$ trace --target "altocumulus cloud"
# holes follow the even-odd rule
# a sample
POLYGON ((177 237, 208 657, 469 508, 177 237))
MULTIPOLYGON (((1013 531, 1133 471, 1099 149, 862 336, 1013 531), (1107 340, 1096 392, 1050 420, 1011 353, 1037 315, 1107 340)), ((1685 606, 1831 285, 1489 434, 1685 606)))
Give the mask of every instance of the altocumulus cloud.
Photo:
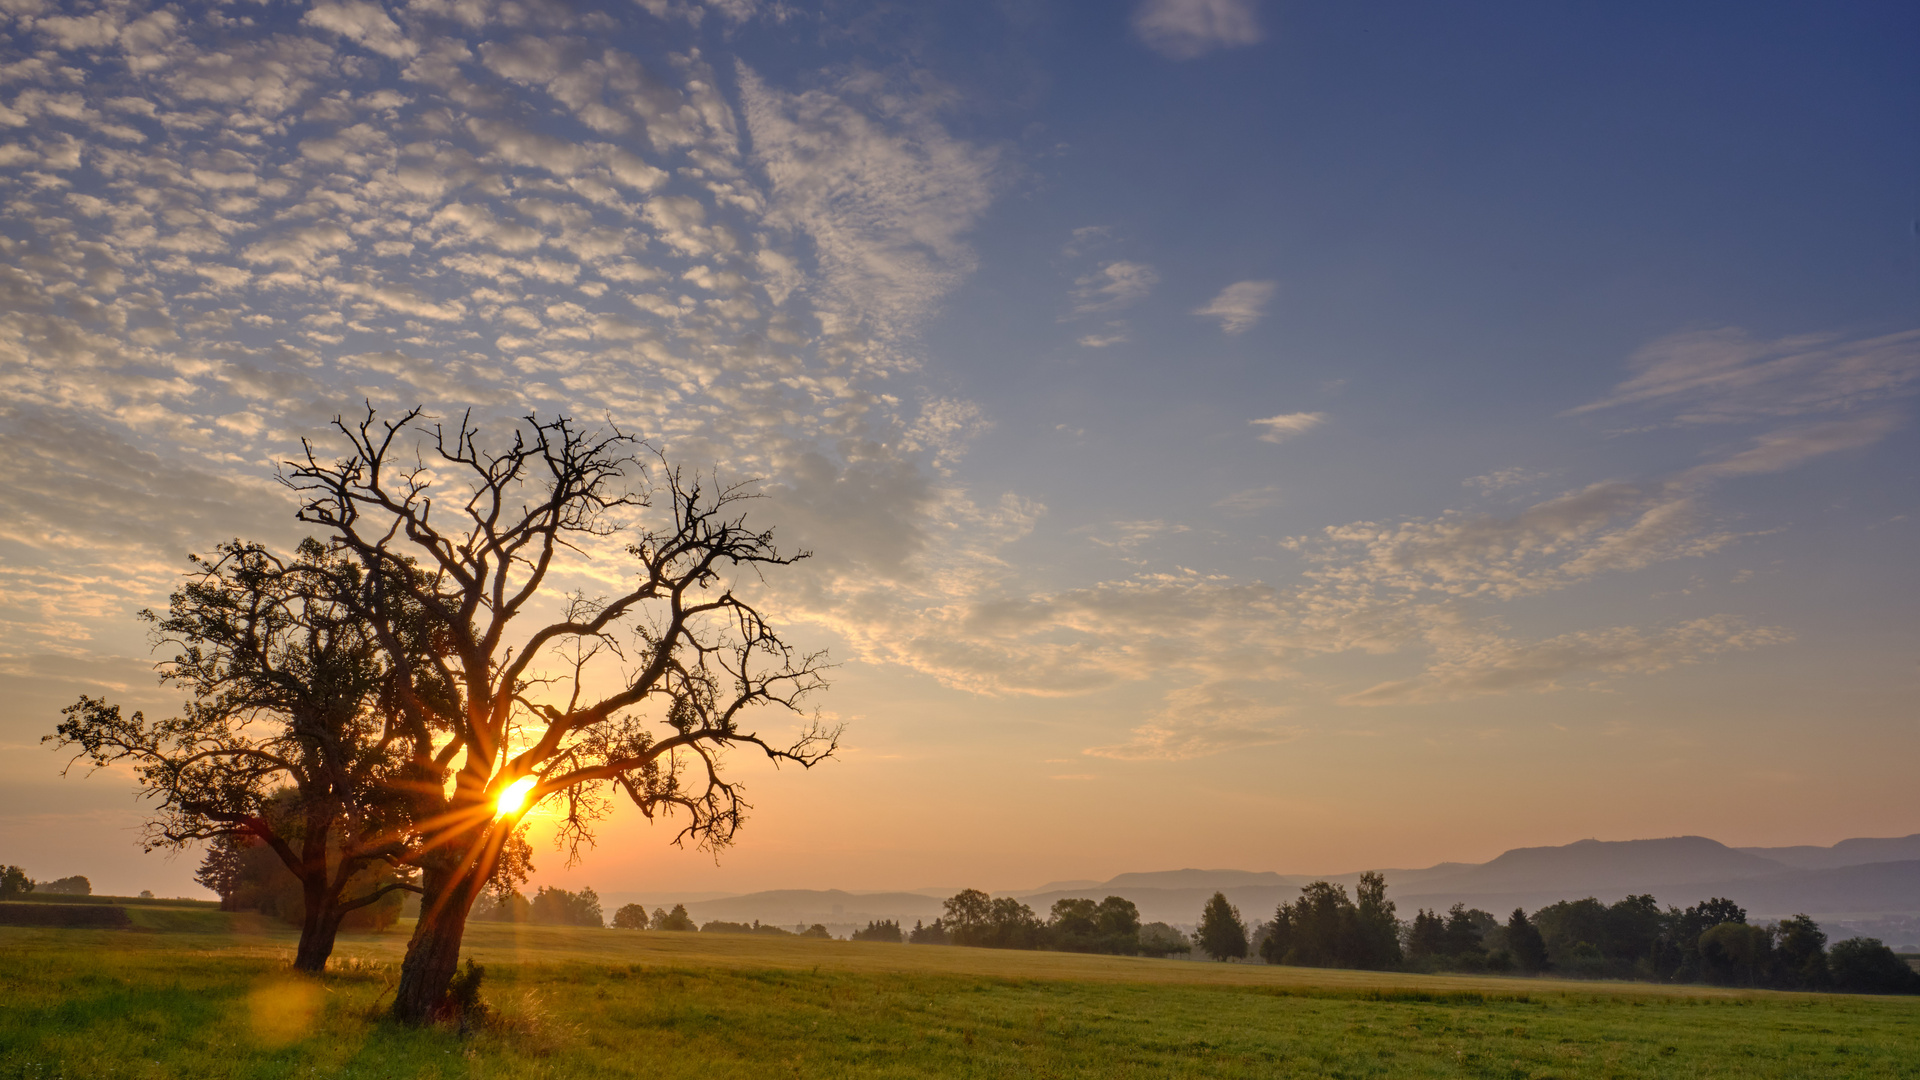
POLYGON ((706 33, 754 16, 740 5, 703 24, 699 9, 672 3, 588 13, 555 6, 327 1, 296 19, 245 23, 162 5, 6 5, 0 101, 6 256, 0 270, 0 435, 14 460, 44 467, 0 484, 0 564, 14 568, 0 614, 0 651, 10 658, 81 647, 101 626, 88 620, 163 596, 183 552, 235 534, 285 541, 285 505, 271 481, 274 457, 363 395, 382 407, 479 405, 484 421, 532 410, 615 417, 688 463, 766 479, 791 542, 834 554, 806 565, 786 602, 802 606, 841 576, 916 572, 938 582, 965 578, 969 556, 926 569, 943 551, 924 538, 1003 514, 939 479, 987 422, 972 403, 913 391, 903 342, 974 265, 965 237, 998 186, 995 156, 947 133, 934 99, 878 75, 797 90, 774 85, 742 65, 705 60, 706 33), (85 606, 59 598, 60 580, 104 583, 85 606))
POLYGON ((1322 425, 1326 420, 1326 414, 1315 412, 1297 412, 1250 420, 1249 424, 1261 429, 1258 438, 1264 442, 1278 443, 1296 435, 1302 434, 1322 425))
POLYGON ((1210 302, 1194 311, 1198 316, 1219 318, 1223 332, 1232 335, 1240 334, 1253 327, 1264 317, 1266 307, 1277 289, 1277 283, 1272 281, 1241 281, 1228 286, 1210 302))
POLYGON ((1252 0, 1143 0, 1132 17, 1132 27, 1141 40, 1151 48, 1173 59, 1193 59, 1217 48, 1250 45, 1260 42, 1264 36, 1252 0))

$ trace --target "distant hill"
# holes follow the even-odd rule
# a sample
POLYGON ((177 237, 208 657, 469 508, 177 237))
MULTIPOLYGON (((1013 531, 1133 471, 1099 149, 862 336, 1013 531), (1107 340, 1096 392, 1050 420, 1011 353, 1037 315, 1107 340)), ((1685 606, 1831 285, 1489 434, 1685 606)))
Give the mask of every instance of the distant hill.
POLYGON ((1748 847, 1736 850, 1774 860, 1797 869, 1826 869, 1880 862, 1920 860, 1920 833, 1898 838, 1858 838, 1843 840, 1830 847, 1800 846, 1770 848, 1748 847))
POLYGON ((1106 888, 1119 889, 1201 889, 1216 890, 1251 887, 1279 887, 1304 883, 1306 878, 1284 876, 1272 871, 1216 870, 1183 869, 1183 870, 1120 874, 1099 885, 1106 888))
POLYGON ((1565 846, 1521 848, 1509 851, 1484 864, 1468 867, 1447 875, 1421 876, 1418 884, 1422 891, 1470 894, 1547 890, 1573 895, 1622 887, 1641 892, 1693 882, 1761 877, 1790 870, 1788 865, 1753 854, 1740 852, 1705 837, 1685 837, 1623 841, 1582 840, 1565 846))

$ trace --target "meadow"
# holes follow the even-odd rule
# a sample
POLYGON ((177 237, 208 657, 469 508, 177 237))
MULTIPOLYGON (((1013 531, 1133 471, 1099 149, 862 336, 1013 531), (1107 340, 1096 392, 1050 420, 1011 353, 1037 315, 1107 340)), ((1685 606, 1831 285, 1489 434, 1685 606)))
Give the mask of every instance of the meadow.
POLYGON ((135 908, 130 931, 0 927, 0 1077, 407 1077, 675 1078, 846 1077, 1920 1077, 1920 1000, 1517 978, 1383 974, 1188 961, 722 935, 475 924, 467 952, 487 969, 483 993, 495 1016, 477 1031, 399 1029, 380 1015, 408 929, 343 936, 329 976, 312 981, 289 974, 293 934, 267 921, 198 909, 135 908))

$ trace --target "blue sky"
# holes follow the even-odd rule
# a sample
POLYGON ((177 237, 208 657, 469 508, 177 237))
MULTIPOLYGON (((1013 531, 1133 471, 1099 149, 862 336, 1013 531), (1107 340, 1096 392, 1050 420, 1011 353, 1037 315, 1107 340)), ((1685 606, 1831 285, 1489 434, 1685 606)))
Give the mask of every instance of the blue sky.
POLYGON ((272 463, 352 403, 612 415, 683 460, 766 481, 765 519, 819 556, 766 594, 793 627, 843 661, 826 708, 851 726, 846 759, 806 776, 754 775, 760 818, 719 867, 623 820, 593 857, 553 878, 623 888, 1008 886, 1186 864, 1327 871, 1486 857, 1518 844, 1697 832, 1740 843, 1818 842, 1920 830, 1901 770, 1917 748, 1915 389, 1920 387, 1920 84, 1911 5, 1320 5, 1189 0, 1112 4, 551 4, 478 0, 160 7, 5 0, 0 97, 7 300, 0 314, 0 655, 1 857, 37 873, 184 884, 191 860, 134 862, 124 781, 63 779, 36 740, 82 691, 165 710, 133 610, 162 601, 188 552, 230 536, 295 538, 272 463))

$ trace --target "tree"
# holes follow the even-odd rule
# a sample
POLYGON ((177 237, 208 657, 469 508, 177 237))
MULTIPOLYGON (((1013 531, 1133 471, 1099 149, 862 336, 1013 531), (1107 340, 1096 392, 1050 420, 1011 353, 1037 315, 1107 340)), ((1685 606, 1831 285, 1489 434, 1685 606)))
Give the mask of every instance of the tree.
POLYGON ((1527 917, 1523 909, 1516 907, 1506 923, 1507 946, 1519 970, 1528 973, 1538 973, 1547 970, 1548 964, 1547 946, 1540 932, 1527 917))
POLYGON ((621 907, 615 912, 612 922, 613 928, 622 929, 647 930, 649 922, 649 916, 643 905, 636 903, 629 903, 621 907))
POLYGON ((560 837, 576 857, 615 795, 625 794, 647 817, 684 811, 688 821, 674 839, 718 851, 732 841, 750 808, 721 761, 728 748, 757 748, 774 761, 810 766, 834 753, 838 731, 809 722, 791 743, 777 744, 742 726, 750 711, 765 704, 794 710, 823 683, 823 655, 797 653, 732 585, 732 574, 759 574, 806 557, 779 553, 770 533, 745 526, 743 487, 712 487, 662 462, 651 473, 634 457, 635 439, 618 431, 587 433, 569 419, 526 417, 503 447, 484 447, 469 415, 451 430, 424 421, 418 408, 389 423, 369 410, 357 423, 335 419, 342 457, 308 443, 281 477, 301 497, 299 520, 328 530, 331 549, 365 576, 355 612, 395 668, 396 724, 411 755, 413 816, 422 824, 422 907, 395 992, 393 1014, 404 1023, 421 1023, 443 1014, 467 918, 506 839, 527 809, 548 796, 562 801, 560 837), (628 559, 619 577, 602 561, 594 566, 611 595, 561 594, 559 581, 619 545, 628 559))
POLYGON ((940 920, 950 943, 958 945, 983 945, 991 932, 992 903, 990 895, 977 889, 966 889, 943 901, 944 918, 940 920))
POLYGON ((93 894, 90 882, 85 876, 75 875, 40 883, 35 886, 35 891, 51 894, 85 896, 93 894))
POLYGON ((1137 907, 1130 901, 1118 896, 1110 896, 1097 903, 1087 898, 1064 898, 1056 901, 1051 910, 1047 926, 1052 946, 1063 951, 1107 953, 1132 956, 1140 951, 1140 925, 1137 907))
POLYGON ((856 930, 851 933, 850 940, 859 941, 881 942, 898 944, 903 942, 902 931, 897 921, 890 920, 870 921, 865 929, 856 930))
POLYGON ((676 904, 670 912, 663 909, 656 909, 651 921, 651 929, 658 931, 696 931, 697 927, 683 904, 676 904))
POLYGON ((1444 955, 1447 947, 1447 928, 1446 921, 1433 912, 1423 908, 1418 910, 1411 923, 1405 952, 1409 958, 1422 959, 1444 955))
POLYGON ((534 921, 531 902, 517 889, 506 889, 488 888, 474 905, 470 916, 473 920, 487 922, 530 923, 534 921))
MULTIPOLYGON (((304 888, 271 847, 255 838, 246 835, 219 838, 211 843, 196 879, 220 894, 222 911, 254 911, 300 928, 306 924, 304 888)), ((341 915, 337 927, 342 930, 382 930, 392 925, 400 915, 406 893, 398 890, 387 893, 374 903, 353 908, 341 915)), ((358 889, 398 879, 395 870, 378 864, 363 872, 353 886, 358 889)), ((269 803, 269 814, 284 825, 292 803, 291 792, 284 791, 269 803)), ((289 827, 290 835, 298 836, 297 823, 289 827)))
POLYGON ((598 896, 590 886, 576 893, 553 887, 541 887, 531 902, 531 921, 538 924, 604 927, 604 919, 598 896))
POLYGON ((1836 943, 1827 955, 1834 989, 1852 993, 1920 993, 1920 976, 1879 939, 1856 937, 1836 943))
POLYGON ((11 865, 0 865, 0 900, 16 899, 34 891, 35 884, 20 867, 11 865))
POLYGON ((1377 871, 1363 872, 1356 886, 1356 939, 1352 966, 1372 970, 1382 970, 1398 965, 1402 958, 1395 904, 1386 895, 1387 886, 1384 876, 1377 871))
POLYGON ((1469 957, 1480 952, 1483 933, 1492 921, 1492 917, 1484 911, 1466 908, 1465 903, 1456 903, 1450 908, 1444 927, 1444 954, 1456 960, 1469 957))
POLYGON ((1216 892, 1204 907, 1196 935, 1197 946, 1216 960, 1238 959, 1246 957, 1248 950, 1246 927, 1237 908, 1229 904, 1223 893, 1216 892))
MULTIPOLYGON (((393 786, 406 759, 397 752, 392 665, 384 661, 352 597, 363 581, 353 565, 333 558, 316 542, 304 542, 291 559, 239 540, 219 545, 211 557, 189 556, 194 569, 163 615, 144 611, 159 644, 177 651, 159 666, 161 680, 191 694, 182 716, 150 721, 139 711, 126 718, 118 705, 83 695, 46 741, 77 749, 73 762, 85 760, 96 770, 118 763, 132 764, 142 795, 159 803, 146 823, 146 849, 180 849, 203 841, 258 841, 275 855, 301 887, 301 935, 294 967, 311 973, 323 970, 343 918, 412 885, 376 870, 396 866, 411 847, 412 828, 393 786)), ((222 880, 234 868, 215 861, 213 880, 222 880)))
POLYGON ((1277 905, 1275 917, 1263 946, 1263 957, 1272 963, 1316 967, 1358 967, 1359 918, 1358 910, 1342 886, 1325 881, 1317 881, 1302 887, 1301 894, 1290 904, 1277 905))
POLYGON ((1709 981, 1730 985, 1761 986, 1773 963, 1771 933, 1767 928, 1738 922, 1723 922, 1712 927, 1700 935, 1698 943, 1702 971, 1709 981))
POLYGON ((928 944, 945 945, 950 943, 950 937, 943 919, 936 918, 933 923, 923 925, 920 920, 916 920, 916 926, 908 933, 907 944, 928 944))
POLYGON ((1800 914, 1780 922, 1775 928, 1774 971, 1770 981, 1777 987, 1789 989, 1824 989, 1830 984, 1830 970, 1825 949, 1827 936, 1809 916, 1800 914))
POLYGON ((1189 953, 1195 945, 1191 939, 1165 922, 1151 922, 1140 927, 1138 940, 1141 953, 1150 956, 1166 956, 1189 953))

